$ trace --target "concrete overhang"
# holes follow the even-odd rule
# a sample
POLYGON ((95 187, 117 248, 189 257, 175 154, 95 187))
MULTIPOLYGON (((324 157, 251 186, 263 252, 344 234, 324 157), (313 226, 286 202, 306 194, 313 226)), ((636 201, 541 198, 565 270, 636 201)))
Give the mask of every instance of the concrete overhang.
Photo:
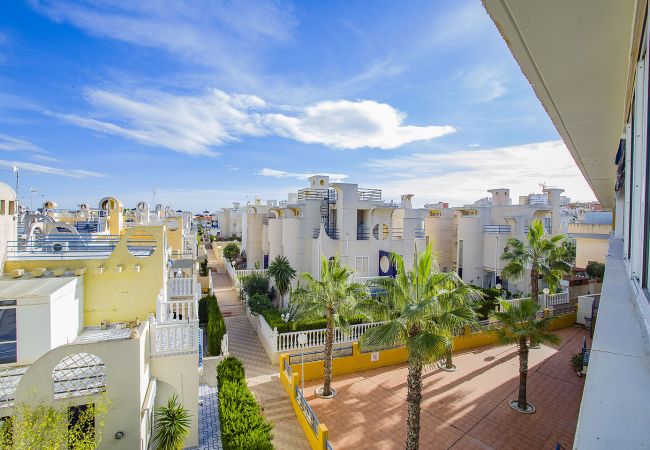
POLYGON ((587 181, 603 206, 609 208, 613 207, 616 169, 614 159, 624 127, 637 58, 638 44, 633 38, 643 21, 643 13, 647 0, 597 0, 523 0, 482 0, 485 7, 547 112, 587 181))

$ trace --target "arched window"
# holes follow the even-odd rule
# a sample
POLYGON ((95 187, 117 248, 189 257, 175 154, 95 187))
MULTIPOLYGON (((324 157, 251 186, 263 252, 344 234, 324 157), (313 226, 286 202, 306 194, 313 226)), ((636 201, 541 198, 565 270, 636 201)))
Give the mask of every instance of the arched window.
POLYGON ((94 394, 104 392, 106 385, 106 367, 102 360, 96 355, 89 353, 76 353, 65 357, 55 366, 52 372, 54 399, 61 399, 94 394))

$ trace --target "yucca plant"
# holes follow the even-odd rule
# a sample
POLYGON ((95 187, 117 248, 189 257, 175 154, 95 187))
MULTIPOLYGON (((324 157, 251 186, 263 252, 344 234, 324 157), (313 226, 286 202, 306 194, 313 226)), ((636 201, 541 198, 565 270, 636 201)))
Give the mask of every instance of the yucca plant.
POLYGON ((506 301, 500 301, 501 312, 492 312, 492 317, 502 325, 496 328, 499 344, 514 344, 518 345, 519 365, 519 388, 517 401, 511 401, 511 407, 519 412, 530 413, 536 410, 527 400, 527 383, 528 365, 529 343, 539 344, 544 342, 559 344, 560 340, 559 336, 548 331, 548 323, 551 317, 545 317, 541 314, 541 307, 537 302, 531 299, 524 299, 518 304, 513 304, 506 301))
POLYGON ((174 393, 168 400, 167 405, 157 408, 155 412, 154 439, 154 444, 158 450, 179 450, 183 449, 185 440, 189 433, 191 415, 189 413, 178 400, 177 394, 174 393))
POLYGON ((423 253, 415 253, 414 268, 410 271, 406 271, 402 257, 394 253, 389 256, 397 268, 396 278, 381 278, 376 281, 377 286, 387 293, 380 298, 364 302, 362 306, 377 320, 385 321, 387 323, 368 329, 359 341, 363 349, 378 350, 400 346, 406 346, 408 367, 407 384, 407 398, 408 406, 406 450, 419 449, 420 413, 422 394, 422 373, 425 367, 435 365, 441 358, 447 358, 452 348, 453 330, 468 325, 477 325, 477 317, 473 307, 480 298, 479 292, 466 284, 453 272, 442 272, 438 269, 436 259, 430 244, 423 253))
POLYGON ((296 270, 291 265, 289 261, 286 257, 278 255, 268 266, 268 273, 273 279, 281 298, 280 304, 289 290, 291 285, 291 281, 296 277, 296 270))

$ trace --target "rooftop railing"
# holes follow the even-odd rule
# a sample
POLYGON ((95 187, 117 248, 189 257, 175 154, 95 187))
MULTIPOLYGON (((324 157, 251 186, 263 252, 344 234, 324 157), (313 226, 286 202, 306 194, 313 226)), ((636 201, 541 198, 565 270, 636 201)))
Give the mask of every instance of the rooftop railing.
POLYGON ((331 189, 318 189, 306 188, 298 191, 298 200, 320 200, 327 199, 331 203, 335 203, 337 199, 337 194, 335 190, 331 189))
MULTIPOLYGON (((26 259, 79 259, 106 258, 112 253, 119 242, 121 236, 115 235, 105 235, 83 234, 78 235, 68 234, 53 234, 55 235, 36 236, 28 241, 8 241, 7 246, 7 258, 11 260, 26 259)), ((143 256, 149 256, 155 249, 155 244, 143 239, 140 243, 137 238, 129 240, 129 250, 143 256)))
POLYGON ((382 202, 382 191, 379 189, 371 189, 357 188, 357 196, 358 200, 363 201, 382 202))
POLYGON ((485 233, 498 234, 507 234, 511 233, 511 225, 484 225, 483 230, 485 233))

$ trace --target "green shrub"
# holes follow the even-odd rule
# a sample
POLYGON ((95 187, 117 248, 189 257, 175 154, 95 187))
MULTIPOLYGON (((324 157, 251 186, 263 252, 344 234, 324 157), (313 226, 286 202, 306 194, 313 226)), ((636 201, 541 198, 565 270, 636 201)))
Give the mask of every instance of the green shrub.
POLYGON ((219 387, 223 381, 245 381, 245 370, 242 362, 234 356, 227 356, 217 367, 217 380, 219 387))
POLYGON ((259 294, 268 296, 269 293, 270 281, 269 277, 261 274, 252 274, 247 276, 246 276, 241 279, 242 285, 243 290, 248 294, 249 298, 253 297, 254 295, 259 294))
POLYGON ((223 250, 223 255, 225 259, 232 263, 232 261, 236 260, 239 256, 241 251, 239 245, 233 242, 226 245, 223 250))
POLYGON ((261 314, 265 310, 269 309, 273 309, 273 306, 268 296, 264 294, 255 294, 248 298, 248 307, 253 314, 261 314))
POLYGON ((208 263, 207 259, 204 259, 204 260, 200 262, 199 271, 199 276, 208 276, 209 271, 208 267, 208 263))
POLYGON ((604 276, 605 268, 605 264, 593 261, 589 261, 585 270, 588 275, 592 278, 602 279, 604 276))
POLYGON ((207 311, 207 326, 206 328, 208 344, 208 351, 213 356, 218 356, 221 351, 221 345, 223 338, 227 331, 224 318, 219 308, 217 300, 214 295, 209 295, 202 298, 199 302, 199 319, 201 323, 202 303, 206 306, 202 307, 207 311))
POLYGON ((259 406, 244 380, 222 380, 219 386, 219 411, 221 423, 221 435, 224 450, 243 450, 254 449, 261 450, 274 449, 271 441, 273 437, 272 432, 273 425, 265 419, 259 406))
POLYGON ((474 308, 480 320, 487 320, 491 311, 494 311, 499 301, 499 298, 510 298, 511 295, 509 291, 501 289, 491 288, 482 288, 475 286, 471 286, 481 292, 483 298, 475 304, 474 308))

